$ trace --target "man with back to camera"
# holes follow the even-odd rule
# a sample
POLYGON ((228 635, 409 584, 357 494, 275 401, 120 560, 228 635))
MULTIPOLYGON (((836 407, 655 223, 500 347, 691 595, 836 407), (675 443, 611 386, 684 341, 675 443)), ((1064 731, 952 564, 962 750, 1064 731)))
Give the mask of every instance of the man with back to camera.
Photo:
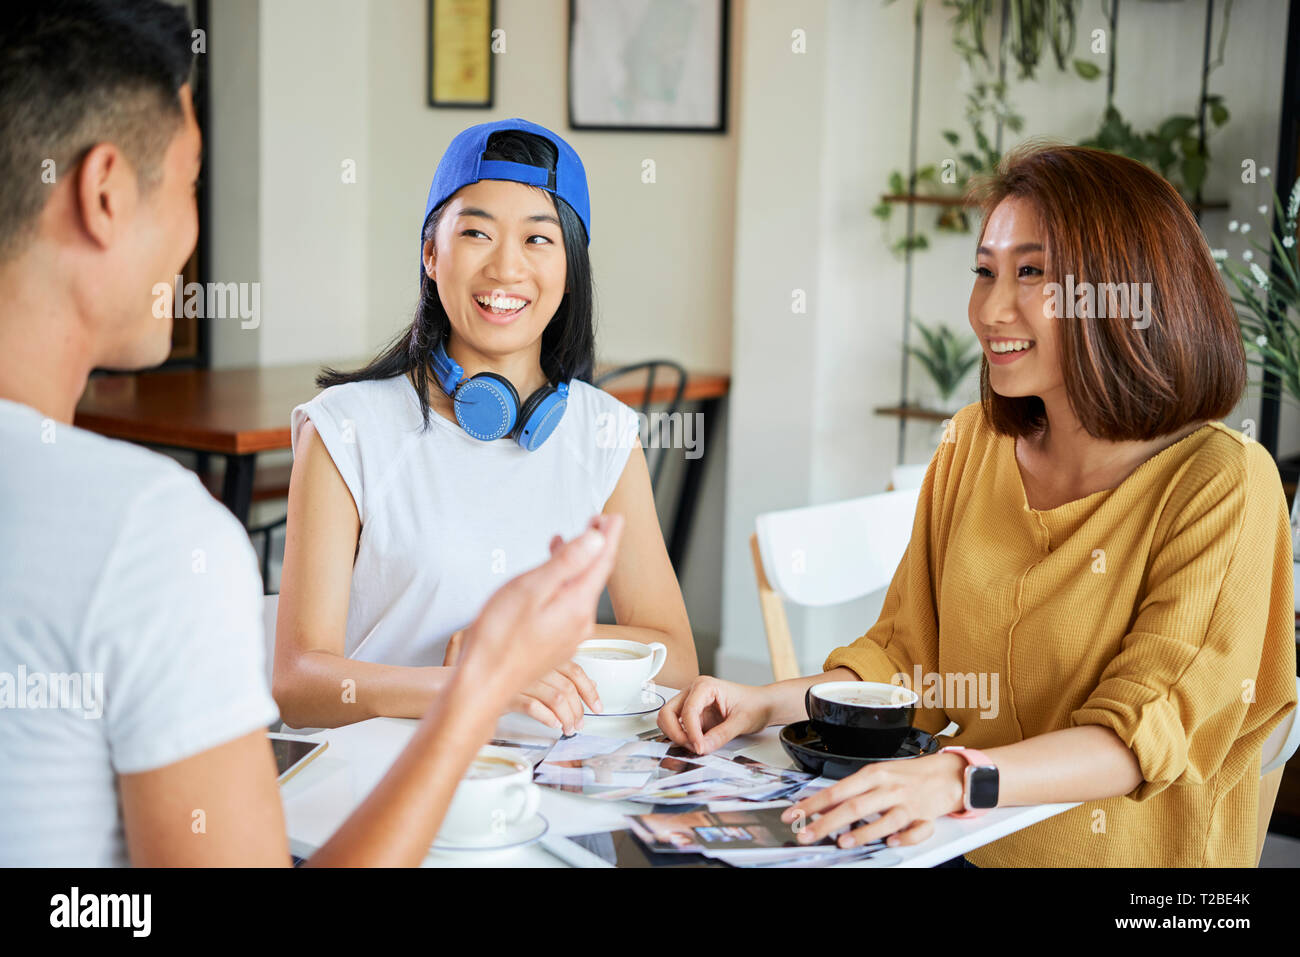
MULTIPOLYGON (((0 865, 284 865, 290 862, 274 763, 264 728, 278 716, 264 679, 260 578, 247 534, 190 473, 163 456, 72 427, 74 409, 92 368, 140 369, 161 363, 170 349, 171 317, 155 315, 153 287, 178 273, 198 238, 195 187, 202 159, 189 84, 191 32, 186 12, 161 0, 44 0, 0 21, 0 326, 0 765, 0 865), (52 693, 75 676, 84 693, 72 702, 52 693)), ((575 541, 555 547, 550 561, 502 586, 466 631, 461 663, 451 688, 431 708, 388 773, 310 864, 419 864, 434 837, 461 775, 514 694, 568 657, 593 628, 596 602, 610 571, 622 527, 621 516, 604 516, 575 541)))

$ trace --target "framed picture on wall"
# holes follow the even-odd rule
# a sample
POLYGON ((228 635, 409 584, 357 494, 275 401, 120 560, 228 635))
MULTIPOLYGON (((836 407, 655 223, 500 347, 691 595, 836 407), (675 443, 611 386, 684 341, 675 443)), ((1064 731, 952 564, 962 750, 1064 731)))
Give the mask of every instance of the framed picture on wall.
POLYGON ((492 108, 494 92, 493 31, 495 19, 495 0, 428 0, 428 104, 432 107, 473 108, 492 108))
POLYGON ((587 130, 725 133, 729 0, 570 0, 568 83, 569 120, 571 128, 587 130))

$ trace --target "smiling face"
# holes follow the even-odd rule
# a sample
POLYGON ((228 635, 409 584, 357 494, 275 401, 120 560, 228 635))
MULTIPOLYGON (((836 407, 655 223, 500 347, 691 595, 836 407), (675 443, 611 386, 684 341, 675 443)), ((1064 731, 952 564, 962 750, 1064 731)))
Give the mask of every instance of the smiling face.
MULTIPOLYGON (((155 310, 155 285, 162 283, 170 288, 163 300, 171 307, 171 287, 197 244, 198 226, 196 187, 201 161, 201 135, 195 116, 188 84, 179 91, 182 119, 162 158, 158 181, 140 195, 130 186, 132 210, 121 232, 121 241, 110 248, 99 267, 99 276, 87 292, 87 313, 99 313, 97 364, 108 369, 136 369, 156 365, 166 358, 171 348, 172 308, 155 310)), ((132 184, 136 173, 128 173, 132 184)))
POLYGON ((976 276, 968 305, 969 320, 989 364, 989 385, 996 394, 1008 397, 1045 396, 1065 386, 1058 352, 1059 330, 1052 311, 1052 298, 1043 293, 1047 266, 1046 239, 1038 215, 1030 204, 1012 195, 1001 201, 988 217, 977 253, 976 276))
POLYGON ((526 350, 540 351, 541 335, 559 308, 565 292, 567 268, 561 228, 553 199, 544 190, 509 181, 483 180, 460 189, 444 207, 433 240, 424 243, 425 270, 437 284, 439 297, 449 318, 456 346, 492 362, 526 350))

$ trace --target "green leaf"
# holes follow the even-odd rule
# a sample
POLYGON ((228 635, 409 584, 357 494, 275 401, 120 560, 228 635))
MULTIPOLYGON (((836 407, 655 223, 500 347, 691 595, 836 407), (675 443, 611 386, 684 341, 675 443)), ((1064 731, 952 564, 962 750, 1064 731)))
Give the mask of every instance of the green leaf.
POLYGON ((1171 141, 1187 135, 1196 125, 1196 118, 1185 115, 1170 116, 1158 129, 1157 136, 1162 140, 1171 141))
POLYGON ((907 352, 919 362, 933 381, 942 398, 946 400, 956 389, 964 378, 979 361, 980 353, 978 343, 973 337, 967 336, 960 338, 946 326, 929 327, 916 318, 911 320, 924 342, 922 346, 907 346, 907 352))
POLYGON ((1220 103, 1212 103, 1210 106, 1210 112, 1211 120, 1216 127, 1221 127, 1229 120, 1229 110, 1220 103))
POLYGON ((1088 61, 1076 58, 1073 62, 1074 68, 1077 74, 1082 78, 1086 80, 1095 80, 1101 73, 1101 69, 1095 64, 1088 61))
POLYGON ((889 175, 889 186, 891 194, 896 195, 902 195, 907 193, 907 191, 901 172, 895 171, 889 175))
POLYGON ((924 250, 928 248, 928 240, 924 234, 917 234, 910 239, 906 236, 902 237, 895 242, 890 250, 897 255, 901 255, 910 249, 914 251, 924 250))
POLYGON ((888 220, 892 217, 893 208, 892 204, 883 202, 872 208, 872 214, 876 217, 882 220, 888 220))
POLYGON ((1204 182, 1206 174, 1206 160, 1200 156, 1189 156, 1184 158, 1181 168, 1184 185, 1188 192, 1194 194, 1200 189, 1204 182))
POLYGON ((943 138, 951 145, 955 147, 958 145, 960 137, 956 132, 949 130, 945 130, 942 134, 943 138))

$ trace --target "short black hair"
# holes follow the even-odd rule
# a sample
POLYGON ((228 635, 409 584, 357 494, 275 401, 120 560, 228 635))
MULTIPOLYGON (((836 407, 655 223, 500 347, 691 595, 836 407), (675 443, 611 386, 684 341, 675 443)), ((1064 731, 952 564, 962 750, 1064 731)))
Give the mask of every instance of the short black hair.
POLYGON ((102 141, 115 143, 135 166, 143 190, 151 189, 160 179, 160 162, 183 116, 178 92, 189 79, 193 61, 191 25, 185 8, 161 0, 38 0, 7 9, 0 21, 0 183, 0 261, 14 256, 30 233, 48 197, 47 161, 53 160, 55 179, 71 174, 90 149, 102 141))

